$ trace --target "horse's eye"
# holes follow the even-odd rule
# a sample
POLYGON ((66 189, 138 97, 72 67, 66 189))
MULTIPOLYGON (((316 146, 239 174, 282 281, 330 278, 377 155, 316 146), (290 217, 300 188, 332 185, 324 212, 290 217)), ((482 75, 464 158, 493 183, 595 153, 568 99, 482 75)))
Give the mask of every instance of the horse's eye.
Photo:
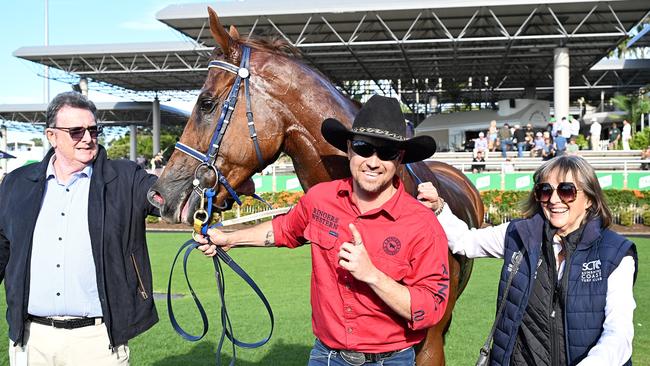
POLYGON ((213 109, 215 105, 214 101, 210 99, 204 99, 199 102, 201 111, 205 113, 210 113, 213 109))

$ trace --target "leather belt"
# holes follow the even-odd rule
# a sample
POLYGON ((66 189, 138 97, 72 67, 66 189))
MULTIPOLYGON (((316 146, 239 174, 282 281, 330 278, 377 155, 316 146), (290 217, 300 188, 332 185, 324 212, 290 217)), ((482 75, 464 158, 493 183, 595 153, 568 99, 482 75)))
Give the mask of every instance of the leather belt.
POLYGON ((376 363, 384 359, 388 358, 401 351, 394 351, 379 353, 366 353, 349 350, 338 350, 332 349, 320 341, 321 344, 326 348, 332 351, 338 352, 341 356, 348 364, 356 366, 360 366, 366 363, 376 363))
POLYGON ((359 366, 368 363, 376 363, 384 359, 388 358, 398 352, 396 351, 387 352, 381 353, 366 353, 354 351, 346 350, 337 350, 343 359, 351 365, 359 366))
POLYGON ((34 323, 44 325, 51 326, 55 328, 66 329, 74 329, 83 327, 90 326, 98 325, 103 323, 103 317, 89 318, 85 317, 81 318, 75 318, 71 319, 59 320, 47 317, 41 317, 29 315, 28 320, 34 323))

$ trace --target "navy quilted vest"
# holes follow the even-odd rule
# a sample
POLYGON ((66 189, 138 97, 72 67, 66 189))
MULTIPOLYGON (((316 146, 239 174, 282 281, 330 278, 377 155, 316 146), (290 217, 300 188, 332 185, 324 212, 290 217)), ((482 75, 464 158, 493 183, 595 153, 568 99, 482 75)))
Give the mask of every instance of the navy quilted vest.
MULTIPOLYGON (((586 356, 589 350, 599 339, 602 329, 607 290, 607 280, 612 271, 617 267, 623 257, 632 253, 636 262, 636 249, 633 243, 608 229, 602 229, 599 218, 587 223, 576 249, 570 259, 571 263, 568 267, 569 284, 564 312, 565 316, 565 337, 567 356, 570 365, 574 365, 586 356)), ((497 302, 501 301, 508 276, 513 254, 520 251, 525 255, 518 272, 514 278, 506 300, 504 311, 495 331, 491 355, 491 365, 509 365, 516 338, 533 286, 535 266, 541 254, 541 245, 543 238, 544 218, 540 214, 529 219, 512 221, 506 232, 504 260, 499 287, 497 302)), ((631 365, 631 360, 625 364, 631 365)))

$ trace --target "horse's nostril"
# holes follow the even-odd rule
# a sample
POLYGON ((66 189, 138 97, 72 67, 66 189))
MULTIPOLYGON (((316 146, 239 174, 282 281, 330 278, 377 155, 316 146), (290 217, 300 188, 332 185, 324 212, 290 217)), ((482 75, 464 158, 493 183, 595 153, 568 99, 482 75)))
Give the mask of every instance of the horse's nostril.
POLYGON ((164 205, 164 198, 157 192, 152 190, 149 193, 150 202, 157 204, 161 207, 164 205))

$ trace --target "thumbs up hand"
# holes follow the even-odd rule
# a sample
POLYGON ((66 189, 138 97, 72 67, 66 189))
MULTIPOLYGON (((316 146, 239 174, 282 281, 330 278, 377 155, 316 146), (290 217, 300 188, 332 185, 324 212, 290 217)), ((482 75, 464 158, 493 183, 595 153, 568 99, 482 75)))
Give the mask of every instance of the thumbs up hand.
POLYGON ((339 256, 339 265, 343 268, 349 271, 354 278, 363 282, 370 283, 377 280, 377 269, 372 262, 369 257, 363 242, 361 235, 353 224, 348 224, 353 237, 351 242, 345 242, 341 245, 338 256, 339 256))

